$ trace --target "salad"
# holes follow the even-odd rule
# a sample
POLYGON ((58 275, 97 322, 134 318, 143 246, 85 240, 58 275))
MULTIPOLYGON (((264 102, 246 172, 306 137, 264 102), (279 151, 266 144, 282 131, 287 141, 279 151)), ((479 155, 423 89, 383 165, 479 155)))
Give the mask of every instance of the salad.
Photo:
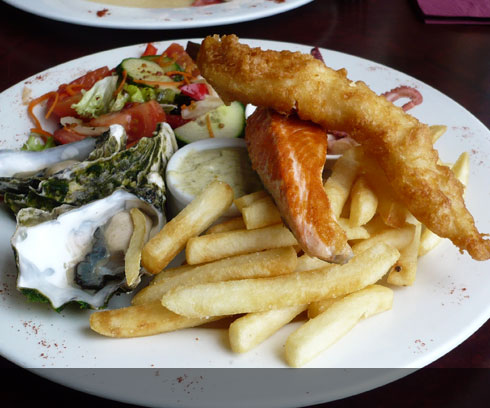
POLYGON ((144 137, 151 137, 158 123, 166 122, 174 129, 177 139, 183 144, 206 137, 238 137, 242 135, 245 126, 244 107, 239 102, 226 106, 217 94, 199 73, 197 66, 181 44, 173 43, 162 53, 150 42, 141 56, 125 58, 117 66, 112 68, 105 66, 92 70, 68 83, 63 83, 56 89, 31 100, 28 106, 28 112, 33 124, 28 141, 23 148, 27 150, 40 150, 57 145, 70 143, 90 137, 97 136, 107 131, 110 125, 118 124, 124 127, 128 137, 127 142, 129 148, 144 137), (43 105, 42 113, 46 119, 56 121, 59 126, 53 133, 49 132, 44 129, 35 110, 38 105, 43 105))

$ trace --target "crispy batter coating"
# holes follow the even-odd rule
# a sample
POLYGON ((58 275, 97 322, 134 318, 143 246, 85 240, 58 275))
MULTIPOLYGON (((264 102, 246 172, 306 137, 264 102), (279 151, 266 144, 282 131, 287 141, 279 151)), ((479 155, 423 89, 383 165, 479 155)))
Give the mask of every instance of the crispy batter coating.
POLYGON ((259 106, 265 106, 286 114, 296 112, 301 119, 310 120, 330 130, 345 131, 364 147, 365 152, 378 162, 390 181, 392 188, 415 217, 439 236, 449 238, 461 251, 466 250, 475 260, 486 260, 490 258, 490 241, 478 232, 472 216, 465 206, 463 198, 463 186, 448 167, 438 165, 438 154, 432 144, 429 128, 382 97, 377 95, 362 81, 354 82, 347 79, 345 70, 335 71, 311 56, 297 52, 264 50, 240 44, 236 35, 207 37, 201 45, 197 60, 201 73, 217 91, 225 101, 237 100, 259 106))

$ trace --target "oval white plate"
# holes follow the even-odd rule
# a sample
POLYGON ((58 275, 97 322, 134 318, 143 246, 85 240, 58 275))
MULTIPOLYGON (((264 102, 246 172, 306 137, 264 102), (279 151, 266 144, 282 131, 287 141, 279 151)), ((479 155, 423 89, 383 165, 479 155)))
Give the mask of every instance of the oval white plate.
MULTIPOLYGON (((42 371, 41 374, 63 384, 109 398, 142 405, 193 406, 237 406, 247 398, 247 406, 264 406, 293 407, 341 398, 382 385, 408 373, 398 368, 420 368, 432 362, 458 345, 479 328, 490 316, 488 297, 490 291, 489 262, 477 262, 462 254, 449 242, 444 242, 431 253, 421 259, 416 283, 411 288, 395 288, 395 298, 392 310, 363 321, 340 341, 312 362, 308 367, 344 369, 303 376, 304 370, 256 370, 246 381, 246 392, 229 382, 248 375, 247 370, 216 370, 203 374, 187 368, 286 367, 282 354, 282 348, 287 336, 299 323, 288 325, 257 348, 244 355, 233 354, 228 347, 226 329, 213 327, 192 329, 149 337, 132 339, 108 339, 91 332, 88 321, 89 312, 68 309, 57 315, 45 305, 28 303, 15 289, 16 268, 9 240, 16 224, 4 207, 0 207, 0 320, 0 353, 22 367, 78 367, 82 368, 125 367, 154 368, 150 370, 121 370, 102 380, 103 372, 76 370, 69 377, 65 371, 42 371), (395 368, 391 370, 349 370, 355 368, 395 368), (121 387, 120 381, 130 381, 134 381, 132 387, 121 387), (156 368, 176 368, 171 373, 156 368), (192 398, 185 392, 193 389, 192 398), (240 399, 232 398, 241 392, 240 399)), ((487 158, 490 154, 490 131, 470 113, 451 99, 414 78, 381 65, 349 55, 321 49, 326 62, 335 69, 347 67, 349 78, 364 81, 378 94, 401 85, 415 86, 423 94, 424 102, 412 110, 412 114, 427 124, 445 124, 449 129, 437 143, 443 162, 455 161, 461 151, 469 151, 471 159, 471 172, 467 195, 467 203, 482 231, 490 232, 490 218, 488 214, 490 166, 487 158)), ((0 117, 9 119, 0 123, 0 148, 20 147, 30 124, 21 96, 25 87, 31 89, 34 97, 45 93, 91 69, 106 65, 113 67, 124 57, 140 55, 146 45, 141 44, 92 55, 49 69, 10 88, 0 95, 0 117)), ((309 52, 309 47, 293 44, 254 40, 244 40, 253 46, 309 52)), ((110 302, 112 308, 128 304, 128 297, 120 296, 110 302)), ((156 44, 163 50, 170 42, 156 44)))
POLYGON ((23 10, 39 16, 70 23, 109 28, 136 29, 176 29, 204 27, 236 23, 258 19, 282 13, 311 2, 313 0, 235 0, 228 3, 198 7, 180 8, 162 8, 158 9, 150 8, 123 7, 91 2, 84 0, 4 0, 9 4, 23 10))

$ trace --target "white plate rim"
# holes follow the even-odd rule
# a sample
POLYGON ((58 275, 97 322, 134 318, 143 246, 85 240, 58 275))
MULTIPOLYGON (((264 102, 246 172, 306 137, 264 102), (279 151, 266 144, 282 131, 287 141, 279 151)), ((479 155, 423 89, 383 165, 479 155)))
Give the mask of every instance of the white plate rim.
POLYGON ((282 2, 278 2, 271 0, 235 0, 235 2, 191 8, 153 9, 114 6, 91 2, 84 0, 71 0, 67 3, 60 0, 3 0, 8 4, 27 12, 46 18, 63 22, 96 27, 146 30, 161 29, 182 29, 214 26, 239 23, 264 18, 285 12, 304 5, 314 0, 286 0, 282 2), (105 9, 109 10, 100 18, 96 12, 105 9), (150 14, 150 13, 159 13, 158 17, 150 14))
MULTIPOLYGON (((479 137, 490 133, 480 121, 458 104, 439 92, 415 79, 392 69, 370 61, 329 50, 322 49, 322 53, 326 53, 330 56, 342 57, 354 64, 366 65, 374 71, 387 72, 394 75, 395 79, 402 76, 403 80, 415 84, 425 91, 433 93, 447 102, 449 100, 451 105, 457 110, 462 112, 473 128, 477 133, 476 141, 481 141, 479 137)), ((483 308, 476 313, 464 329, 451 336, 445 343, 444 347, 439 347, 433 350, 422 350, 422 356, 418 356, 401 368, 410 368, 415 369, 425 366, 443 355, 458 345, 472 334, 490 318, 490 306, 486 304, 486 308, 483 308)), ((128 50, 135 52, 144 48, 144 43, 133 46, 125 47, 84 57, 52 68, 29 78, 3 92, 0 96, 0 103, 2 99, 2 95, 13 92, 25 84, 46 73, 62 70, 77 61, 85 61, 95 59, 109 52, 116 53, 122 53, 128 50)), ((66 384, 60 376, 51 376, 47 373, 43 374, 54 381, 104 397, 120 400, 121 396, 116 393, 110 394, 109 390, 101 390, 89 382, 83 385, 83 389, 78 384, 66 384)), ((305 51, 311 47, 298 44, 248 39, 242 39, 246 42, 266 47, 286 49, 299 49, 305 51)), ((301 400, 306 404, 310 404, 332 400, 331 389, 329 394, 323 389, 317 389, 313 396, 310 392, 309 397, 301 400)), ((24 367, 31 367, 30 362, 21 356, 17 355, 2 347, 0 353, 13 362, 24 367)), ((352 392, 357 393, 380 386, 401 377, 406 374, 396 375, 392 374, 390 378, 380 378, 378 382, 370 377, 369 388, 352 390, 352 392)), ((454 257, 454 251, 449 244, 444 244, 444 250, 450 250, 454 257)), ((472 135, 460 137, 466 141, 476 136, 472 135)), ((165 41, 160 44, 168 44, 172 41, 165 41)), ((466 301, 459 298, 458 302, 463 303, 466 301)), ((144 401, 133 401, 145 405, 144 401)), ((199 39, 188 39, 192 41, 199 41, 199 39)), ((184 43, 189 40, 179 40, 184 43)), ((0 317, 3 314, 0 308, 0 317)), ((346 397, 354 394, 340 396, 346 397)), ((488 144, 483 147, 488 148, 488 144)), ((485 171, 489 167, 484 167, 485 171)))

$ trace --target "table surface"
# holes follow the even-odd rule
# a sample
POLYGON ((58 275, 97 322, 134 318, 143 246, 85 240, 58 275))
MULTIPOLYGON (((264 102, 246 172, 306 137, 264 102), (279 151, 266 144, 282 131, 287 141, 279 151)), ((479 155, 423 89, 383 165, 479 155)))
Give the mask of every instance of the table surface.
MULTIPOLYGON (((178 30, 118 30, 72 25, 42 18, 20 11, 2 2, 0 6, 0 92, 30 76, 55 65, 89 54, 137 43, 184 38, 199 38, 211 34, 236 34, 240 37, 293 42, 326 48, 362 57, 404 72, 436 88, 456 101, 470 111, 489 128, 490 124, 490 25, 425 24, 415 0, 317 0, 302 7, 274 16, 254 21, 215 27, 178 30)), ((408 407, 418 403, 434 406, 458 407, 464 405, 480 406, 488 392, 490 357, 490 323, 488 322, 462 344, 429 366, 393 383, 366 393, 324 405, 339 407, 364 404, 390 405, 396 401, 397 406, 408 407), (458 368, 470 368, 470 370, 453 370, 458 368)), ((14 391, 16 385, 22 384, 22 389, 43 390, 35 393, 35 402, 57 406, 69 400, 72 404, 111 407, 121 407, 126 405, 79 393, 42 379, 0 358, 0 368, 8 370, 9 375, 2 387, 2 400, 16 404, 34 401, 32 393, 14 391)))

